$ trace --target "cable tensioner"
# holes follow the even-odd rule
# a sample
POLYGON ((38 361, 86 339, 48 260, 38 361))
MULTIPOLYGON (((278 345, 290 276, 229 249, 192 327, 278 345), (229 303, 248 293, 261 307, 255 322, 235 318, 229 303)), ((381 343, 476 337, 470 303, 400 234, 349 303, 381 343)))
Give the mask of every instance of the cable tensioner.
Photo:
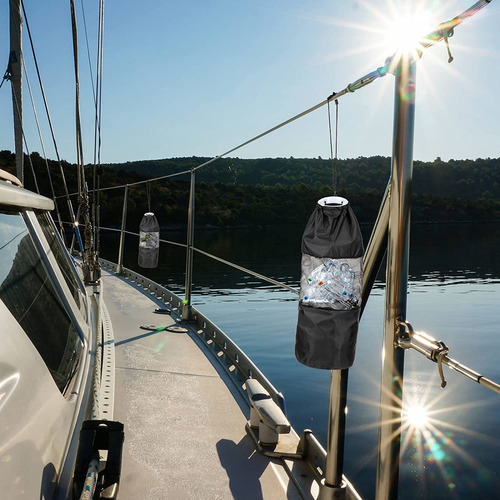
POLYGON ((401 319, 397 320, 398 331, 396 341, 396 345, 401 348, 406 349, 412 348, 423 354, 429 359, 437 363, 439 375, 441 380, 441 389, 447 385, 444 375, 442 366, 444 357, 448 355, 449 349, 443 341, 439 341, 421 331, 415 331, 410 323, 401 319))

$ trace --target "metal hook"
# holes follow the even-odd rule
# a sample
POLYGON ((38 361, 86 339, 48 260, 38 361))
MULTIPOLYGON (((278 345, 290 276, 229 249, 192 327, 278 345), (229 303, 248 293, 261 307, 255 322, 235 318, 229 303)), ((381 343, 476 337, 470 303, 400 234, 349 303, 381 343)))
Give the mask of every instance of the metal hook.
POLYGON ((441 380, 441 388, 445 388, 447 384, 444 375, 442 365, 442 358, 449 353, 449 348, 441 341, 437 341, 438 349, 433 352, 433 357, 436 362, 438 366, 438 370, 441 380))
POLYGON ((454 59, 452 55, 450 50, 449 43, 448 39, 450 35, 449 34, 444 37, 444 40, 448 54, 448 63, 451 63, 454 59))

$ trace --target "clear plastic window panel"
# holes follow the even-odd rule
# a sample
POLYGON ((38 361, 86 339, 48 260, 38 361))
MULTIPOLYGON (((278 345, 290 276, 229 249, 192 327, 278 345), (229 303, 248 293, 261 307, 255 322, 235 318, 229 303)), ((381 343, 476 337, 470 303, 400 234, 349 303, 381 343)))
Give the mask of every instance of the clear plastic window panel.
POLYGON ((80 291, 81 289, 74 269, 72 269, 69 261, 70 257, 62 246, 57 236, 53 225, 50 220, 50 216, 46 213, 37 213, 37 218, 42 228, 44 234, 52 251, 72 295, 85 320, 87 319, 87 311, 85 302, 80 291))
POLYGON ((333 259, 329 258, 318 258, 303 254, 302 259, 302 270, 300 299, 303 304, 315 307, 342 310, 349 310, 360 306, 362 289, 362 258, 333 259))
POLYGON ((61 302, 41 260, 25 222, 20 213, 0 211, 0 298, 24 330, 38 351, 50 372, 60 391, 64 393, 70 385, 76 373, 82 348, 82 344, 77 331, 61 302))

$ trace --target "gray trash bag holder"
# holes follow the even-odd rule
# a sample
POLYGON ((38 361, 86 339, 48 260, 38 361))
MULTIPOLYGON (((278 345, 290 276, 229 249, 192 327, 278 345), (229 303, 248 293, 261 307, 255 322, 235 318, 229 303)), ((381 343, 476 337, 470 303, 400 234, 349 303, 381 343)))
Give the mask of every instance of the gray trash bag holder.
POLYGON ((139 230, 140 233, 139 242, 138 265, 143 268, 155 268, 158 266, 160 238, 159 237, 159 224, 153 212, 147 212, 144 215, 140 223, 139 230))

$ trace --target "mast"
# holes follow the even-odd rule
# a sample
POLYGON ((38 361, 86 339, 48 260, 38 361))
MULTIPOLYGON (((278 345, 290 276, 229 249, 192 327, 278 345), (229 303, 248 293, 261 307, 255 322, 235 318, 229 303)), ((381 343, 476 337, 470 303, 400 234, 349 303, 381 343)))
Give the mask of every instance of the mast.
POLYGON ((24 184, 24 171, 23 166, 24 162, 23 155, 22 102, 22 29, 21 6, 21 0, 9 0, 10 22, 10 43, 9 70, 11 82, 13 104, 14 126, 15 151, 16 159, 16 174, 20 181, 24 184))

